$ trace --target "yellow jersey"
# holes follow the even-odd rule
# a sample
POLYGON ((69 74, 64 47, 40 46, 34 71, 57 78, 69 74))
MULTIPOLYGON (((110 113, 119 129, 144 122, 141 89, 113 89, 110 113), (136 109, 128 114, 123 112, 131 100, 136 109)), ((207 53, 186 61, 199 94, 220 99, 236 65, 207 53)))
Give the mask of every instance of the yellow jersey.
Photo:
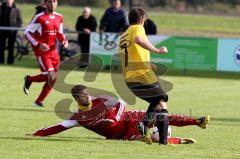
POLYGON ((141 25, 132 25, 127 29, 125 33, 121 36, 119 46, 119 54, 121 59, 122 65, 122 69, 125 79, 126 82, 139 82, 145 84, 151 84, 157 82, 158 80, 154 72, 152 71, 150 61, 150 52, 142 47, 136 43, 135 44, 135 39, 137 36, 142 38, 148 40, 148 39, 145 33, 144 27, 141 25))

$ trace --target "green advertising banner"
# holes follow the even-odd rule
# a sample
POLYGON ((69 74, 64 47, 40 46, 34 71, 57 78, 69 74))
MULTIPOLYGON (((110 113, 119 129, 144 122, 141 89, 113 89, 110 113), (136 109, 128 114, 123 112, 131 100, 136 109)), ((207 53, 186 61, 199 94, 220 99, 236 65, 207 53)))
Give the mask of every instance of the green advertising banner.
MULTIPOLYGON (((188 69, 211 70, 217 70, 217 61, 218 43, 218 39, 214 38, 205 38, 183 37, 156 36, 149 36, 149 41, 157 47, 164 46, 168 47, 169 53, 164 55, 152 54, 151 59, 152 62, 166 65, 170 68, 183 69, 188 69)), ((106 33, 101 34, 97 33, 92 33, 91 36, 90 53, 97 55, 103 60, 104 65, 110 65, 113 57, 113 65, 120 65, 118 54, 118 46, 119 36, 118 34, 106 33)))
POLYGON ((163 41, 156 45, 156 47, 165 46, 169 49, 169 53, 165 55, 153 55, 152 57, 152 61, 155 62, 159 62, 166 65, 171 68, 184 69, 190 69, 211 70, 216 70, 217 66, 217 58, 218 40, 214 38, 202 38, 182 37, 169 37, 168 39, 163 41))

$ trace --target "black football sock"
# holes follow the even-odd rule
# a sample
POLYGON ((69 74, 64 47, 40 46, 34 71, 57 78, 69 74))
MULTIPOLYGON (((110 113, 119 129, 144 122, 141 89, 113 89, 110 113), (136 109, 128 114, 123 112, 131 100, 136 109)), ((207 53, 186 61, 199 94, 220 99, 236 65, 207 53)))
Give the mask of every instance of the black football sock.
POLYGON ((169 142, 167 141, 168 135, 168 125, 169 127, 168 111, 165 109, 160 109, 162 110, 158 110, 156 111, 157 115, 157 119, 156 123, 159 133, 159 144, 161 144, 165 145, 169 142))
POLYGON ((144 126, 148 127, 149 122, 153 120, 154 118, 155 112, 153 107, 152 104, 150 104, 147 111, 145 116, 143 120, 143 122, 144 126))

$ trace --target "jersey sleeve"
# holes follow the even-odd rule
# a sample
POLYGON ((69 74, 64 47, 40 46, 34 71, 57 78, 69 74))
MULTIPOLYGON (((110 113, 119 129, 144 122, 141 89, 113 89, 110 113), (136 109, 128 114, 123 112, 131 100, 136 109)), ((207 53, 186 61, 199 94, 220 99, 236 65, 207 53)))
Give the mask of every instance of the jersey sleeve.
POLYGON ((124 101, 120 100, 119 100, 117 104, 115 104, 114 109, 115 107, 115 111, 113 111, 109 118, 110 120, 111 118, 114 122, 111 126, 113 127, 118 124, 121 120, 125 120, 124 119, 126 104, 124 101))
POLYGON ((121 119, 122 121, 125 114, 126 103, 122 100, 117 99, 111 96, 105 95, 99 95, 98 97, 104 100, 105 100, 104 104, 107 108, 109 113, 108 114, 107 118, 110 119, 114 120, 114 123, 111 125, 113 126, 117 124, 121 119))
POLYGON ((58 124, 63 126, 64 126, 64 127, 69 129, 70 128, 78 126, 80 126, 80 125, 77 120, 65 120, 62 122, 58 124))
POLYGON ((31 44, 33 47, 37 47, 40 46, 41 42, 35 38, 35 34, 38 32, 41 36, 42 32, 42 26, 39 20, 39 14, 35 16, 30 23, 26 28, 24 34, 27 39, 31 44))
POLYGON ((60 24, 57 32, 57 37, 61 44, 62 43, 63 45, 64 41, 66 41, 66 37, 63 31, 63 20, 61 16, 60 20, 60 24))

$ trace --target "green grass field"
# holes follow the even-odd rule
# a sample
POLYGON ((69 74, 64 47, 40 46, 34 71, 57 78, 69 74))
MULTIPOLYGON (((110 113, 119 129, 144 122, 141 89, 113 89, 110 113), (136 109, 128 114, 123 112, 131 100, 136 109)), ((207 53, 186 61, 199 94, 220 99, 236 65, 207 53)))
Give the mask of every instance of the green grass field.
MULTIPOLYGON (((184 36, 191 36, 224 37, 239 37, 240 33, 240 18, 236 16, 226 16, 202 15, 180 14, 172 13, 154 12, 148 11, 149 17, 153 19, 156 23, 158 27, 158 32, 161 34, 171 35, 184 36)), ((81 7, 60 6, 57 11, 64 15, 65 27, 69 28, 74 29, 76 21, 78 16, 81 15, 82 9, 81 7)), ((24 25, 26 26, 30 21, 32 17, 35 12, 34 5, 26 4, 18 4, 22 12, 24 19, 24 25)), ((93 13, 99 21, 102 15, 103 15, 104 9, 92 8, 93 13)))
MULTIPOLYGON (((75 128, 52 137, 38 138, 30 138, 25 136, 26 133, 31 133, 40 128, 48 126, 62 121, 62 119, 58 118, 54 111, 55 106, 58 101, 65 98, 71 98, 70 94, 65 94, 55 91, 52 92, 45 103, 46 107, 42 108, 38 108, 32 107, 32 103, 41 89, 42 84, 34 84, 31 89, 30 95, 26 96, 22 91, 23 77, 27 74, 36 74, 40 71, 36 68, 30 68, 26 66, 33 66, 35 62, 29 62, 30 58, 24 58, 22 62, 17 62, 16 66, 0 66, 0 72, 1 76, 0 85, 1 90, 0 101, 0 158, 9 159, 33 159, 41 158, 60 159, 81 159, 85 158, 90 159, 103 158, 101 159, 124 158, 134 159, 147 158, 155 158, 190 159, 195 158, 230 159, 235 159, 240 158, 240 142, 239 137, 240 127, 239 91, 240 85, 238 76, 231 78, 231 74, 222 77, 217 75, 212 75, 204 77, 186 76, 166 75, 162 78, 173 83, 174 87, 169 93, 170 98, 169 105, 169 110, 171 113, 184 114, 188 115, 191 108, 192 115, 196 117, 209 114, 212 118, 208 128, 205 130, 195 127, 173 128, 173 136, 190 137, 197 139, 198 143, 194 145, 162 146, 155 144, 150 146, 138 141, 114 141, 106 140, 102 137, 86 130, 83 128, 75 128)), ((66 83, 76 84, 80 83, 114 92, 117 92, 113 88, 109 73, 105 72, 99 74, 96 81, 90 83, 83 81, 83 72, 77 71, 73 71, 67 76, 66 83)), ((135 105, 128 106, 128 109, 146 109, 147 103, 139 99, 135 105)))
MULTIPOLYGON (((48 126, 63 121, 55 113, 55 106, 58 101, 65 98, 71 98, 71 94, 65 94, 54 90, 45 102, 46 107, 42 108, 31 107, 33 102, 41 89, 42 84, 34 84, 28 97, 22 91, 23 77, 27 74, 35 74, 39 73, 38 68, 32 58, 25 57, 21 62, 17 62, 15 66, 0 66, 0 136, 0 159, 41 159, 45 158, 54 159, 94 159, 98 158, 107 159, 126 159, 155 158, 190 159, 194 158, 203 159, 236 159, 240 158, 240 154, 239 150, 240 146, 240 121, 239 74, 233 74, 205 73, 204 71, 200 73, 189 73, 186 77, 179 73, 169 73, 162 78, 169 81, 175 86, 169 93, 169 112, 172 113, 189 115, 190 108, 193 116, 198 117, 202 115, 211 115, 212 119, 208 128, 204 130, 197 127, 172 128, 174 136, 187 137, 195 138, 198 143, 194 145, 162 146, 155 144, 150 146, 138 141, 116 141, 106 140, 100 136, 82 128, 75 128, 52 137, 40 138, 32 138, 24 136, 27 133, 31 133, 40 128, 48 126)), ((239 17, 195 15, 149 12, 150 17, 154 19, 158 25, 159 29, 159 33, 173 35, 238 37, 240 33, 240 22, 239 17)), ((90 83, 83 81, 83 77, 84 73, 80 71, 72 71, 67 77, 66 82, 72 84, 78 84, 80 83, 117 93, 113 88, 109 72, 103 72, 99 74, 96 81, 90 83)), ((65 22, 65 26, 73 29, 75 24, 76 18, 81 14, 81 8, 75 7, 65 7, 61 6, 58 11, 64 15, 65 22)), ((30 20, 35 11, 33 5, 25 4, 18 4, 22 10, 25 26, 30 20)), ((135 105, 128 106, 128 109, 146 109, 147 103, 138 99, 135 105)), ((99 9, 93 8, 93 14, 99 19, 103 13, 103 9, 99 9)), ((70 109, 74 109, 73 105, 70 109)))

